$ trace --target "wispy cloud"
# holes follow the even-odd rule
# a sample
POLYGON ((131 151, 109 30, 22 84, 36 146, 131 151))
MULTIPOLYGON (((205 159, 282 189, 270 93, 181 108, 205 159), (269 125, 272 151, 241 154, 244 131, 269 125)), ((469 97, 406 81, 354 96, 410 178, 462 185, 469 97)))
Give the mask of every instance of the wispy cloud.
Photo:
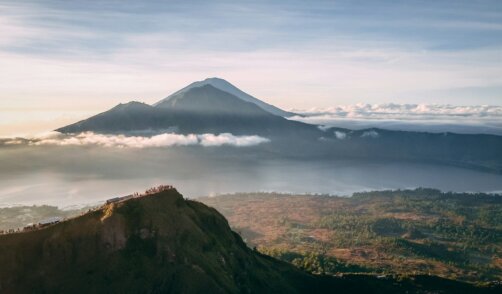
POLYGON ((0 145, 5 145, 9 146, 14 145, 45 146, 45 145, 54 146, 98 146, 110 148, 149 148, 179 146, 199 145, 207 147, 229 145, 227 146, 247 147, 269 142, 267 138, 254 135, 250 136, 235 136, 229 133, 217 134, 189 134, 185 135, 172 133, 166 133, 148 137, 139 136, 109 135, 99 134, 88 132, 73 135, 69 135, 55 132, 48 133, 28 138, 6 138, 0 139, 0 145))

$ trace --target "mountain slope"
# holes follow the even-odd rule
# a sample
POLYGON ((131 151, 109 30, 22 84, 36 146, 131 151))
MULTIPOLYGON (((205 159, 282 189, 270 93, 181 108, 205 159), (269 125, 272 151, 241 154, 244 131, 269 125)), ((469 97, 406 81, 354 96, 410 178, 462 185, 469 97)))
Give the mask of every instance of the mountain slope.
POLYGON ((89 131, 106 133, 107 132, 111 133, 127 131, 144 130, 152 129, 152 127, 156 125, 160 117, 152 106, 142 103, 133 101, 125 104, 120 104, 107 111, 70 125, 55 130, 64 133, 77 133, 89 131))
POLYGON ((307 131, 317 137, 321 133, 315 126, 288 120, 282 117, 271 114, 252 103, 243 101, 233 95, 218 89, 210 85, 199 86, 173 96, 170 100, 163 103, 162 107, 154 107, 137 102, 133 102, 119 105, 105 112, 68 126, 55 130, 64 133, 76 133, 90 131, 101 133, 159 132, 169 130, 181 133, 223 133, 227 132, 237 135, 281 136, 295 133, 302 134, 307 131))
POLYGON ((288 264, 258 253, 248 248, 238 234, 231 231, 227 222, 217 211, 198 202, 185 200, 175 189, 161 191, 145 196, 105 205, 101 208, 76 218, 38 230, 18 234, 0 235, 0 292, 5 293, 334 293, 401 293, 405 291, 419 292, 422 288, 439 290, 443 293, 471 293, 477 289, 469 285, 437 278, 421 278, 420 286, 409 280, 399 284, 392 280, 380 280, 367 276, 359 276, 340 278, 310 275, 288 264))
POLYGON ((271 114, 265 111, 256 105, 252 103, 244 101, 229 93, 221 90, 211 85, 200 85, 202 86, 192 88, 172 96, 172 98, 155 107, 162 108, 184 112, 188 114, 198 114, 203 115, 208 114, 212 115, 223 114, 230 114, 238 116, 255 116, 260 117, 272 116, 271 114))
POLYGON ((246 246, 238 235, 231 231, 225 219, 213 209, 192 201, 185 201, 175 190, 171 190, 121 203, 108 205, 99 210, 45 229, 19 234, 0 236, 0 293, 31 293, 38 292, 61 293, 88 293, 92 292, 125 293, 155 292, 170 293, 213 293, 262 292, 267 290, 277 292, 298 292, 303 286, 294 280, 304 281, 308 285, 316 287, 318 283, 316 279, 282 263, 256 254, 246 246))
POLYGON ((294 113, 288 112, 271 105, 260 100, 242 91, 227 81, 223 79, 217 78, 209 78, 202 81, 193 82, 193 83, 169 96, 154 104, 155 107, 164 107, 169 104, 169 102, 177 97, 182 96, 186 92, 194 88, 201 87, 206 85, 210 85, 218 89, 233 95, 244 101, 252 103, 258 106, 262 109, 272 114, 285 117, 289 117, 295 115, 294 113))
POLYGON ((435 133, 400 131, 393 131, 374 128, 354 131, 336 128, 327 129, 324 141, 330 145, 330 152, 347 157, 362 158, 370 158, 388 160, 408 160, 429 163, 438 163, 485 170, 500 173, 502 172, 502 136, 477 134, 479 135, 447 133, 435 133))

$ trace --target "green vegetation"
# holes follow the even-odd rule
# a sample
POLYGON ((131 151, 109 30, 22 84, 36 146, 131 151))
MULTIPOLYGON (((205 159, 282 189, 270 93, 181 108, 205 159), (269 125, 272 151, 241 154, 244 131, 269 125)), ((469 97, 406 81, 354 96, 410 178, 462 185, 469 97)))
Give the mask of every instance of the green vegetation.
POLYGON ((502 280, 502 196, 485 194, 445 193, 431 189, 358 193, 349 198, 320 195, 298 195, 267 193, 253 193, 226 195, 200 200, 219 209, 229 220, 231 225, 242 234, 246 241, 264 253, 288 262, 314 273, 330 274, 372 272, 376 274, 398 275, 405 276, 411 274, 435 275, 477 283, 502 280))
MULTIPOLYGON (((290 234, 287 229, 285 242, 294 241, 312 245, 315 250, 299 252, 274 249, 258 248, 266 254, 248 248, 239 235, 233 232, 225 218, 214 209, 196 201, 185 200, 173 188, 127 200, 111 203, 80 216, 55 224, 25 232, 0 235, 0 292, 5 293, 333 293, 498 293, 501 287, 489 286, 481 287, 431 276, 413 276, 408 278, 378 277, 362 273, 371 271, 361 266, 342 261, 330 255, 328 243, 318 242, 315 237, 304 237, 304 231, 314 228, 307 223, 285 219, 278 221, 296 233, 290 234), (359 273, 334 277, 340 270, 359 273), (288 261, 297 267, 269 256, 269 255, 288 261), (303 270, 312 272, 317 275, 309 274, 303 270)), ((301 210, 299 216, 308 217, 301 210)))
POLYGON ((363 267, 356 265, 346 263, 338 260, 332 256, 328 256, 324 253, 318 252, 306 252, 298 253, 275 248, 274 250, 266 247, 263 247, 258 249, 262 253, 284 261, 290 262, 291 263, 299 268, 311 273, 325 275, 334 275, 341 272, 354 273, 367 273, 371 271, 363 267))

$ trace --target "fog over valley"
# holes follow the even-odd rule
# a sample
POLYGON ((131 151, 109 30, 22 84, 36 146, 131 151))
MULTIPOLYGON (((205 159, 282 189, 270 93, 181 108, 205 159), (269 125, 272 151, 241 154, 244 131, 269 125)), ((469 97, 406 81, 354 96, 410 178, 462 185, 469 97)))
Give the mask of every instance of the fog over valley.
POLYGON ((252 147, 216 146, 180 146, 144 148, 140 149, 128 147, 107 147, 92 145, 77 146, 73 145, 63 146, 45 145, 41 146, 5 145, 0 147, 0 202, 2 206, 21 204, 49 204, 63 207, 96 203, 118 195, 126 195, 158 184, 169 183, 175 185, 185 196, 193 198, 201 196, 238 192, 267 191, 348 195, 359 191, 429 187, 447 191, 502 192, 502 175, 473 170, 422 163, 357 160, 308 160, 285 158, 275 158, 252 147))
POLYGON ((0 206, 49 204, 64 208, 96 204, 114 196, 126 195, 160 184, 172 184, 188 198, 228 193, 266 191, 294 193, 313 193, 348 196, 363 191, 425 187, 445 191, 494 193, 502 191, 502 137, 498 136, 500 129, 502 108, 497 106, 464 106, 412 104, 359 104, 320 109, 285 111, 245 93, 227 81, 219 78, 208 78, 191 84, 152 104, 133 101, 120 104, 84 119, 41 134, 0 138, 0 206))

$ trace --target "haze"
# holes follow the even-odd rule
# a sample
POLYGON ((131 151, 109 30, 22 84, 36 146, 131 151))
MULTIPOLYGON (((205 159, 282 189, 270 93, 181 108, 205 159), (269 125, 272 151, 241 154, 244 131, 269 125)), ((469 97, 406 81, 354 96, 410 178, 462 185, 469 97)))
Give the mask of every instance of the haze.
POLYGON ((458 168, 416 163, 357 160, 308 160, 279 159, 272 156, 258 156, 241 147, 208 147, 196 146, 132 149, 89 146, 58 146, 14 147, 0 147, 0 206, 50 204, 65 208, 99 203, 111 197, 142 190, 146 187, 172 182, 186 197, 195 198, 201 196, 240 192, 270 191, 298 193, 318 193, 349 196, 355 192, 388 189, 428 187, 449 191, 466 192, 502 192, 502 175, 458 168))

